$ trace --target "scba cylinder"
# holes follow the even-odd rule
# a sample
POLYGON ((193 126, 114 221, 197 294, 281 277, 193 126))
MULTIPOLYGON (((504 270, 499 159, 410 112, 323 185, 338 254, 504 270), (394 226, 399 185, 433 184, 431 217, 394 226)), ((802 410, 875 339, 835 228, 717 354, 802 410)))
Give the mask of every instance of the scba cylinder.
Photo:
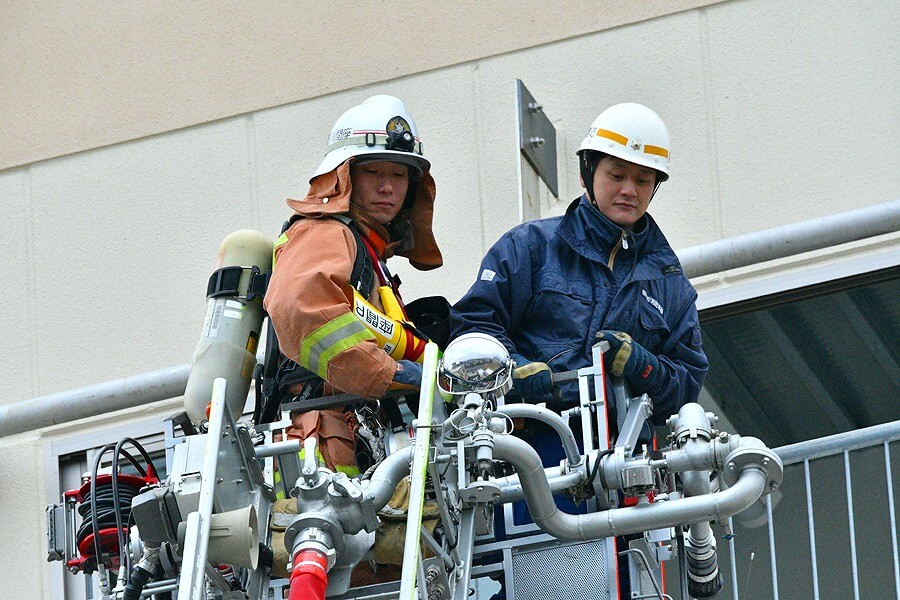
POLYGON ((207 417, 206 410, 211 399, 213 380, 220 377, 227 380, 226 401, 232 416, 235 420, 241 415, 247 396, 256 364, 256 352, 261 332, 264 315, 262 302, 267 275, 271 272, 273 241, 260 232, 252 230, 240 230, 224 238, 217 255, 217 268, 210 279, 207 291, 208 305, 200 339, 195 351, 184 397, 184 408, 193 423, 198 424, 207 417))

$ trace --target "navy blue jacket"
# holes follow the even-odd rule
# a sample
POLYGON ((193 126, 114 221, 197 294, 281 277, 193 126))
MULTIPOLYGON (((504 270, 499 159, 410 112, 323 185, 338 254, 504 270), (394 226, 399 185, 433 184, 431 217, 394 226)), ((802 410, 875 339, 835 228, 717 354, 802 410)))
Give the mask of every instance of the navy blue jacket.
MULTIPOLYGON (((633 392, 650 394, 654 406, 653 421, 660 426, 685 403, 696 400, 709 365, 702 348, 695 300, 697 296, 661 230, 648 214, 640 233, 628 233, 604 217, 583 195, 569 206, 564 216, 528 222, 509 231, 491 248, 483 260, 477 280, 452 311, 452 339, 467 332, 483 332, 498 338, 508 350, 529 360, 546 362, 555 373, 592 365, 591 352, 598 330, 622 330, 659 358, 661 375, 654 380, 652 389, 642 389, 639 382, 631 382, 633 392)), ((549 397, 545 399, 550 407, 560 408, 577 404, 577 384, 563 386, 563 405, 549 397)))

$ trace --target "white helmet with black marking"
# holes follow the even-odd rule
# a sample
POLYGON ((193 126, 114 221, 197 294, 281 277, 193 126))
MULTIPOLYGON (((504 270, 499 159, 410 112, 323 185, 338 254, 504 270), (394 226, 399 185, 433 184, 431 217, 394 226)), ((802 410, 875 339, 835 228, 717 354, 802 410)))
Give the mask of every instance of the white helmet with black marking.
POLYGON ((409 165, 421 173, 429 170, 430 163, 423 155, 423 147, 414 121, 401 100, 389 95, 376 95, 349 109, 335 122, 328 139, 325 157, 314 174, 313 178, 333 170, 348 159, 363 156, 367 159, 392 161, 409 165))

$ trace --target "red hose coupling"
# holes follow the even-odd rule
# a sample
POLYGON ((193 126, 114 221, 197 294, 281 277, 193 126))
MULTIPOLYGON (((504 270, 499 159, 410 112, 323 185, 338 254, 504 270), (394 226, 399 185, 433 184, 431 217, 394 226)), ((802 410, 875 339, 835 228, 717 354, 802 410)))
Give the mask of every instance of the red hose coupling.
POLYGON ((327 574, 328 568, 326 554, 314 549, 308 549, 299 551, 293 558, 293 567, 290 579, 290 585, 289 600, 325 600, 325 593, 328 579, 327 574))

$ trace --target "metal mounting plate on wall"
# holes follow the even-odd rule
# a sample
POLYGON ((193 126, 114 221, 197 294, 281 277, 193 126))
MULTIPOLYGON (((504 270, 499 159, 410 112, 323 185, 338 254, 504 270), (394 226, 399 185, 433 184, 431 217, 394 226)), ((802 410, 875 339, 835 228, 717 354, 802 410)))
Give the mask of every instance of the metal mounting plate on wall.
POLYGON ((522 153, 548 187, 554 197, 558 198, 558 187, 556 137, 555 128, 544 112, 542 107, 534 98, 525 86, 522 81, 517 79, 517 109, 519 124, 519 146, 522 153))

